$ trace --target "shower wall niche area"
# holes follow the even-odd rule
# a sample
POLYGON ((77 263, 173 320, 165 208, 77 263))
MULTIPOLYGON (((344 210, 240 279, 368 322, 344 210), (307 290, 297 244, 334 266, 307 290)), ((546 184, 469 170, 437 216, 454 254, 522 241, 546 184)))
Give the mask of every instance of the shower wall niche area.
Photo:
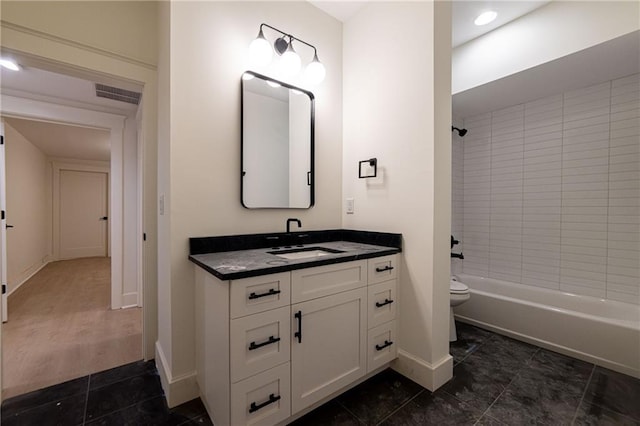
POLYGON ((453 207, 452 228, 461 235, 465 257, 463 273, 640 305, 640 73, 625 77, 463 119, 461 124, 469 131, 464 138, 453 137, 453 207))

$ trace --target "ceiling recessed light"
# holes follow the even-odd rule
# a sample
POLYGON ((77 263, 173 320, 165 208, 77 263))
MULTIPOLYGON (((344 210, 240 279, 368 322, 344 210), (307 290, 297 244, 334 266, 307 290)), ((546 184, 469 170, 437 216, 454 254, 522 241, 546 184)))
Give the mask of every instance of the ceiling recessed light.
POLYGON ((485 25, 491 22, 496 19, 497 15, 497 12, 493 11, 486 11, 481 14, 475 19, 474 24, 480 26, 485 25))
POLYGON ((13 71, 19 71, 20 69, 19 65, 14 61, 9 59, 5 59, 4 58, 0 59, 0 66, 13 71))

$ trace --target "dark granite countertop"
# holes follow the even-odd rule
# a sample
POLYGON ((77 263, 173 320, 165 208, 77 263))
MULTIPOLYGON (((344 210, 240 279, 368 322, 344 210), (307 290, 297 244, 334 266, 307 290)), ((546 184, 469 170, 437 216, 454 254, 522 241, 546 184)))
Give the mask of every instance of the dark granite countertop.
POLYGON ((331 231, 314 231, 307 233, 275 234, 255 234, 244 236, 190 238, 191 254, 188 259, 222 280, 238 279, 318 266, 371 258, 394 254, 401 252, 401 234, 376 233, 359 231, 333 230, 331 231), (323 254, 322 256, 297 259, 286 259, 276 255, 294 250, 303 250, 311 247, 317 247, 340 252, 323 254), (332 241, 322 241, 332 237, 343 237, 343 239, 332 241), (287 245, 277 246, 273 242, 280 242, 287 245), (385 244, 383 245, 367 243, 370 241, 385 244), (237 250, 223 250, 232 247, 237 250))

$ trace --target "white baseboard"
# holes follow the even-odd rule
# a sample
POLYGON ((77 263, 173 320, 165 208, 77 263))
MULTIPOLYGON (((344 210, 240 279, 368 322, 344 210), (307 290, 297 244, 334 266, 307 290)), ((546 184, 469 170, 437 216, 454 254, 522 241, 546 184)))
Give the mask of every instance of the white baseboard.
POLYGON ((138 293, 136 292, 132 292, 130 293, 126 293, 122 295, 122 309, 134 307, 138 307, 139 306, 138 301, 138 293))
POLYGON ((19 288, 26 282, 30 279, 46 266, 52 260, 44 260, 42 264, 40 265, 32 272, 25 278, 8 293, 7 297, 10 296, 19 288))
POLYGON ((199 397, 199 390, 197 382, 196 372, 194 372, 176 377, 173 377, 161 347, 158 341, 155 342, 156 353, 155 362, 161 380, 161 384, 164 391, 166 400, 169 407, 172 408, 186 402, 199 397))
POLYGON ((398 353, 398 359, 392 363, 391 367, 401 374, 433 392, 446 383, 453 377, 453 358, 448 355, 434 365, 399 348, 398 353))

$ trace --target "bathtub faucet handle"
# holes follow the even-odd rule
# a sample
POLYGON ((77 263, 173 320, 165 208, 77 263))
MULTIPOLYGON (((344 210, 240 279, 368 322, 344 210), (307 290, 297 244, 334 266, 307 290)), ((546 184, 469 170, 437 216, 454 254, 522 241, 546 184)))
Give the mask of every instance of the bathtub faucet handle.
POLYGON ((455 238, 452 234, 451 237, 451 248, 455 247, 453 246, 459 244, 459 241, 455 239, 455 238))
POLYGON ((459 253, 451 253, 451 257, 454 258, 462 259, 463 261, 464 257, 462 253, 457 254, 459 253))

